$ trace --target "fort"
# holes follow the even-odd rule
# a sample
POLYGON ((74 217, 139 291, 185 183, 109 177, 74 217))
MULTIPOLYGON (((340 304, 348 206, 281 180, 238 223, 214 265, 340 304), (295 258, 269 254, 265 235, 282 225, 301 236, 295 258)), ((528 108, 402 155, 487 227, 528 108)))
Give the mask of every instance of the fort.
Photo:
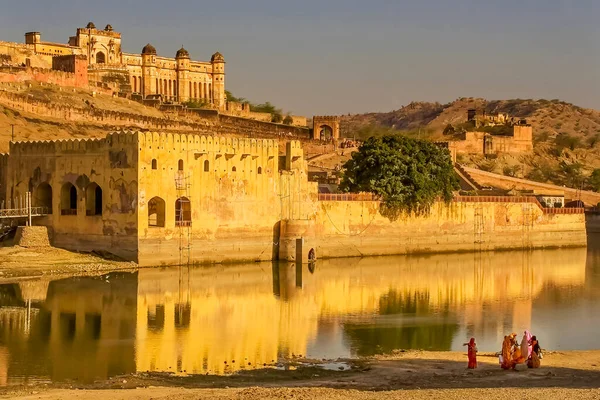
POLYGON ((13 204, 27 192, 31 192, 34 206, 48 208, 48 215, 36 218, 35 224, 49 227, 54 245, 73 250, 110 252, 145 266, 187 263, 213 263, 272 260, 306 260, 310 252, 321 258, 507 249, 586 246, 585 219, 582 209, 545 208, 533 197, 456 197, 450 204, 436 203, 428 215, 405 215, 393 222, 381 215, 378 201, 369 194, 318 194, 317 183, 309 182, 301 141, 287 141, 285 152, 280 152, 278 140, 156 132, 114 132, 101 139, 34 142, 10 142, 10 153, 0 156, 0 185, 4 202, 13 204))
POLYGON ((473 109, 469 109, 467 115, 467 124, 468 129, 458 133, 456 139, 451 139, 447 143, 454 160, 456 160, 456 154, 467 154, 494 155, 500 153, 524 154, 533 152, 533 133, 532 126, 524 119, 515 118, 502 113, 492 115, 473 109))

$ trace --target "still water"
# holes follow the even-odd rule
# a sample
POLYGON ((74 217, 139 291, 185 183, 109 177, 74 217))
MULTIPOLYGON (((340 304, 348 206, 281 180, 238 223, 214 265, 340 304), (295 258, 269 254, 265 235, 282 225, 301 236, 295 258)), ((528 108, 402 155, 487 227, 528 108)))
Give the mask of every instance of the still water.
POLYGON ((88 382, 117 375, 145 371, 178 371, 220 374, 270 365, 285 357, 302 356, 321 359, 364 356, 400 349, 463 350, 462 343, 475 336, 481 351, 499 351, 504 334, 531 329, 544 347, 550 349, 600 349, 597 327, 600 323, 600 248, 517 252, 327 260, 318 261, 314 267, 267 263, 225 267, 145 269, 135 273, 112 273, 98 277, 75 277, 51 281, 44 280, 0 285, 0 386, 42 380, 74 380, 88 382))

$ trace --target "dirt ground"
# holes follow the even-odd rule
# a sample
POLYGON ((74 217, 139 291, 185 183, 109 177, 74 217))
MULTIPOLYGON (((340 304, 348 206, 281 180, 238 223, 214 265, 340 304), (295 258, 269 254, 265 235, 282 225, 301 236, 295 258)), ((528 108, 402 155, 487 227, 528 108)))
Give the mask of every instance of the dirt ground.
POLYGON ((423 399, 436 398, 459 399, 471 398, 506 399, 600 399, 600 351, 546 352, 541 369, 529 369, 520 364, 515 371, 505 371, 500 368, 494 354, 483 354, 478 357, 479 368, 475 370, 466 370, 466 354, 458 352, 431 352, 409 351, 352 362, 352 370, 343 372, 322 370, 311 367, 287 371, 273 370, 251 371, 228 376, 183 376, 141 373, 118 377, 89 385, 70 383, 5 388, 0 394, 0 398, 43 399, 178 399, 305 399, 423 399))
POLYGON ((137 268, 137 264, 129 262, 107 260, 97 255, 78 253, 52 247, 26 248, 18 246, 0 247, 0 281, 12 280, 17 278, 51 276, 55 277, 65 275, 92 275, 117 270, 128 270, 137 268))

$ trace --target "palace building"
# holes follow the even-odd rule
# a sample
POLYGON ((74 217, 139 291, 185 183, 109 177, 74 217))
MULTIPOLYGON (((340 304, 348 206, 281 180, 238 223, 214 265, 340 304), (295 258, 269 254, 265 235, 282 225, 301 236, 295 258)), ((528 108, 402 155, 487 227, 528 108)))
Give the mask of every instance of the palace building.
POLYGON ((56 69, 58 59, 62 61, 57 65, 64 65, 70 62, 80 63, 84 55, 87 59, 87 66, 90 77, 127 74, 132 93, 144 98, 161 97, 163 101, 187 102, 191 100, 200 103, 210 104, 217 108, 223 108, 225 104, 225 61, 223 55, 218 52, 214 53, 209 61, 192 61, 189 52, 183 47, 177 51, 174 58, 159 56, 155 47, 149 44, 143 47, 140 54, 123 53, 121 33, 114 31, 111 25, 107 25, 103 30, 98 29, 91 21, 85 28, 78 28, 75 36, 71 36, 67 44, 42 41, 40 32, 29 32, 25 34, 25 44, 0 42, 0 54, 4 54, 3 62, 41 68, 56 69))

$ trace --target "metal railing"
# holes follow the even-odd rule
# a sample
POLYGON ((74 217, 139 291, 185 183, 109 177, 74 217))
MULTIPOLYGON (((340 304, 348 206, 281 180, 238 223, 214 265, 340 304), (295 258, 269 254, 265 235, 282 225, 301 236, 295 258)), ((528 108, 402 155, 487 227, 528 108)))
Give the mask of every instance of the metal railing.
MULTIPOLYGON (((0 209, 0 218, 25 218, 29 216, 27 208, 13 208, 9 209, 0 209)), ((44 216, 50 214, 50 211, 48 207, 31 207, 31 216, 34 217, 44 216)))
MULTIPOLYGON (((553 208, 543 207, 536 197, 528 196, 455 196, 452 202, 461 203, 528 203, 533 204, 540 208, 544 214, 584 214, 585 208, 553 208)), ((370 193, 358 193, 336 194, 318 193, 318 201, 379 201, 380 199, 377 195, 370 193)))
POLYGON ((318 201, 377 201, 380 199, 377 195, 370 193, 354 193, 340 194, 318 193, 318 201))

